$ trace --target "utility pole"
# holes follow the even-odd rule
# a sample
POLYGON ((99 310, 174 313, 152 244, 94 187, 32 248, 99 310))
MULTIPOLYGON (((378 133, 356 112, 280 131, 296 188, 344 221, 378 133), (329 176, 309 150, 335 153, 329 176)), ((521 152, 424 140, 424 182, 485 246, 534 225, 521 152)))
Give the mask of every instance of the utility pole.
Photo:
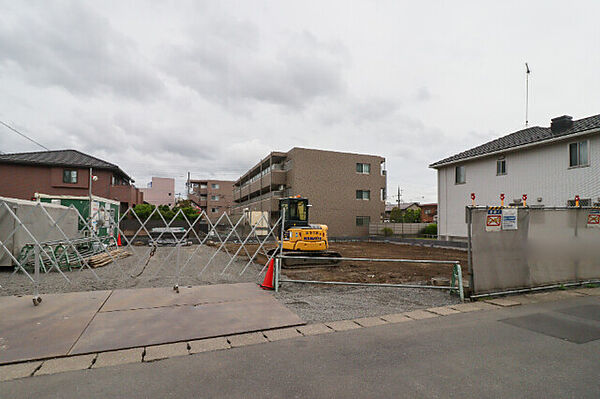
POLYGON ((187 190, 187 199, 189 199, 190 191, 191 187, 190 178, 190 173, 188 170, 187 177, 187 184, 186 182, 187 190))

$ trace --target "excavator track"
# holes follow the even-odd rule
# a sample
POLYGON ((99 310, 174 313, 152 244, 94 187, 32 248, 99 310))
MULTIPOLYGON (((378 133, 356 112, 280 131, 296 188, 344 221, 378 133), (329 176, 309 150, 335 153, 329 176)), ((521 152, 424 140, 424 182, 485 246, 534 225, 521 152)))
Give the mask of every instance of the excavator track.
MULTIPOLYGON (((284 250, 283 252, 284 258, 282 266, 284 268, 293 268, 316 267, 332 266, 337 265, 341 262, 338 258, 343 257, 340 253, 333 251, 296 251, 284 250), (332 258, 330 259, 286 259, 285 256, 296 256, 320 258, 332 258)), ((266 253, 270 256, 278 250, 278 248, 273 248, 266 253)))

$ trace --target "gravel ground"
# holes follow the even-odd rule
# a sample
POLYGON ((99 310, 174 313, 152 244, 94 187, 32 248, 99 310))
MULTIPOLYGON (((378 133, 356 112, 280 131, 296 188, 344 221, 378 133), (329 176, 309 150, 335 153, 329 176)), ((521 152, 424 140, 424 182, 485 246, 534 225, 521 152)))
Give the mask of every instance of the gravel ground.
MULTIPOLYGON (((393 288, 347 287, 284 283, 275 297, 308 322, 339 320, 396 313, 418 309, 458 303, 458 298, 440 290, 393 288)), ((118 260, 118 265, 114 263, 94 270, 99 280, 87 269, 65 272, 71 281, 70 285, 58 272, 50 272, 42 275, 40 290, 42 294, 79 291, 143 287, 154 287, 171 286, 175 283, 177 271, 176 258, 172 247, 159 247, 144 270, 144 255, 149 247, 134 247, 138 255, 118 260), (138 278, 130 277, 142 272, 138 278)), ((243 275, 238 275, 247 262, 243 259, 234 261, 225 274, 220 274, 230 258, 224 253, 218 253, 210 264, 199 277, 198 274, 213 254, 216 248, 202 246, 182 273, 179 281, 179 285, 201 285, 240 282, 259 282, 258 273, 262 267, 252 263, 243 275)), ((0 271, 0 295, 30 295, 34 292, 32 283, 22 272, 11 277, 12 270, 0 271)), ((197 246, 183 247, 180 257, 182 265, 195 250, 197 246)))

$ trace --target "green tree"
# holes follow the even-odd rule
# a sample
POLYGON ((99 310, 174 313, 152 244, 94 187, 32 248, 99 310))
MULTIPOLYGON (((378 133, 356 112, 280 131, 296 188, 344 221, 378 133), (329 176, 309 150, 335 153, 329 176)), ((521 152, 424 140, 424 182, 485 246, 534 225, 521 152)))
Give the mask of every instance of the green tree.
POLYGON ((145 221, 152 212, 154 210, 155 206, 150 204, 138 204, 134 206, 133 210, 143 223, 145 221))
POLYGON ((401 210, 397 207, 394 207, 390 214, 390 221, 396 223, 416 223, 420 222, 421 218, 420 211, 419 209, 414 210, 412 209, 401 210))

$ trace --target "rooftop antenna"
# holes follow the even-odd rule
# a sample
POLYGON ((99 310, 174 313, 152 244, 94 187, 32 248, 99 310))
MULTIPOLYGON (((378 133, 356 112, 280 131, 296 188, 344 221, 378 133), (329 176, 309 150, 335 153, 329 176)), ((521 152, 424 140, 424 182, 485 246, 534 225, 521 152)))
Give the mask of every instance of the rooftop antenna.
POLYGON ((528 85, 530 72, 531 72, 528 66, 528 65, 527 61, 525 64, 526 68, 526 112, 525 123, 525 127, 528 127, 528 100, 529 102, 528 97, 529 90, 528 85))

